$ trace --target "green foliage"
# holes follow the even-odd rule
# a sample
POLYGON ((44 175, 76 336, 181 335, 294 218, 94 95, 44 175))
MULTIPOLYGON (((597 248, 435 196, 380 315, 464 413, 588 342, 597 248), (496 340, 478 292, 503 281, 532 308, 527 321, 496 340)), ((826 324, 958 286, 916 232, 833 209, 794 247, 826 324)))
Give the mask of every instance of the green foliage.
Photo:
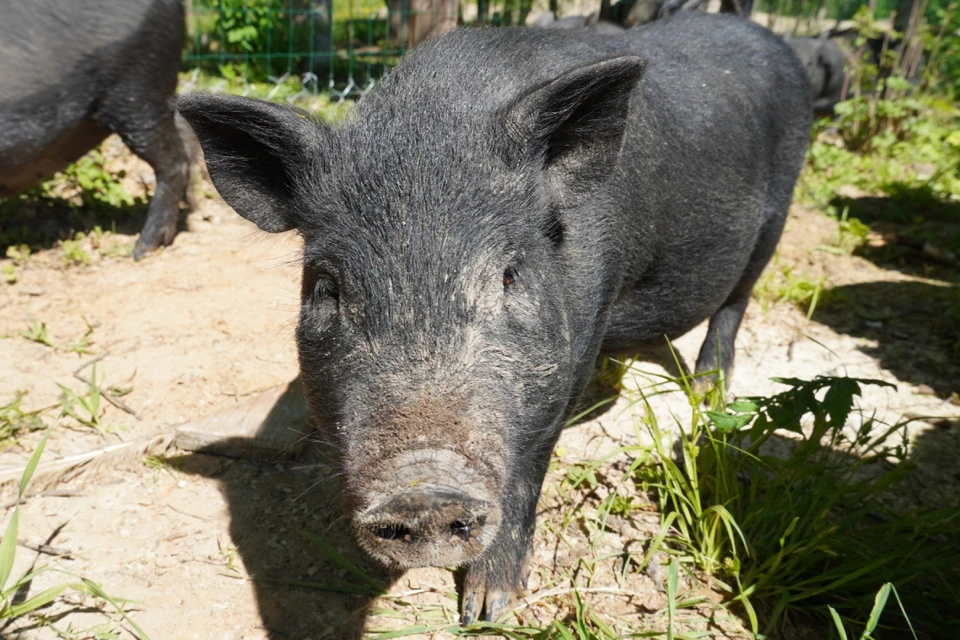
POLYGON ((17 267, 22 265, 27 259, 31 252, 29 246, 21 244, 8 246, 6 252, 6 257, 12 261, 3 265, 0 269, 7 284, 15 284, 19 278, 17 271, 17 267))
POLYGON ((802 174, 797 193, 797 200, 820 208, 839 220, 837 241, 832 243, 839 253, 846 253, 862 246, 867 230, 862 224, 872 226, 876 223, 894 224, 898 234, 956 253, 960 251, 960 110, 954 103, 935 96, 926 95, 919 98, 920 110, 902 121, 898 132, 884 131, 874 136, 868 145, 857 150, 847 146, 842 128, 848 126, 841 118, 839 135, 822 122, 808 154, 807 165, 802 174))
POLYGON ((21 407, 22 400, 29 392, 24 390, 15 392, 15 398, 4 406, 0 406, 0 451, 17 442, 17 438, 23 433, 41 430, 46 426, 39 415, 43 410, 29 411, 24 411, 21 407))
POLYGON ((61 390, 61 415, 71 417, 81 425, 89 428, 103 435, 116 432, 117 427, 106 423, 102 420, 103 411, 101 405, 102 392, 100 385, 97 381, 97 374, 96 365, 94 365, 91 372, 87 393, 83 395, 78 394, 64 385, 57 385, 61 390))
POLYGON ((93 342, 91 337, 95 330, 95 327, 89 323, 89 322, 84 316, 83 319, 87 329, 84 335, 69 345, 68 349, 81 356, 87 354, 93 353, 91 347, 93 342))
MULTIPOLYGON (((694 402, 691 429, 681 433, 681 459, 674 463, 666 436, 649 407, 646 420, 655 439, 660 466, 644 468, 644 480, 659 489, 663 520, 668 542, 704 570, 729 583, 731 604, 742 606, 755 632, 774 632, 789 615, 799 614, 850 621, 866 619, 876 586, 888 582, 897 586, 918 631, 929 637, 957 622, 951 611, 960 589, 960 550, 952 542, 960 532, 960 505, 941 509, 920 508, 897 512, 889 506, 891 493, 909 471, 901 424, 887 426, 860 415, 860 427, 845 426, 864 385, 890 386, 880 381, 818 376, 815 380, 777 379, 789 389, 772 397, 750 397, 724 407, 720 394, 713 397, 714 411, 704 411, 694 402), (779 456, 769 445, 779 442, 779 456), (826 606, 831 604, 838 614, 834 617, 826 606)), ((899 629, 904 622, 885 618, 887 629, 899 629)))
POLYGON ((808 319, 812 316, 823 295, 826 282, 822 276, 815 279, 791 266, 781 263, 779 259, 775 259, 772 266, 756 285, 752 294, 755 299, 761 302, 764 312, 768 311, 772 306, 784 301, 791 303, 806 311, 808 319))
MULTIPOLYGON (((54 240, 63 251, 65 265, 88 265, 91 261, 91 243, 96 248, 101 240, 111 234, 97 225, 88 233, 70 231, 69 237, 48 237, 50 224, 53 219, 67 229, 83 228, 93 220, 107 219, 114 223, 117 219, 141 209, 147 204, 146 196, 132 194, 124 185, 125 171, 108 169, 108 163, 100 149, 95 149, 47 181, 10 199, 0 199, 0 247, 7 246, 7 256, 19 267, 30 254, 31 247, 48 245, 54 240)), ((113 245, 100 255, 119 256, 130 251, 118 245, 113 245)))
POLYGON ((35 319, 31 319, 28 329, 19 331, 21 336, 31 341, 36 342, 55 349, 57 349, 50 336, 45 323, 35 319))
MULTIPOLYGON (((880 617, 883 612, 891 592, 895 595, 912 637, 916 640, 917 636, 913 629, 895 586, 888 582, 884 584, 877 593, 873 607, 862 634, 859 640, 872 640, 873 634, 880 624, 880 617)), ((835 627, 841 640, 848 640, 848 636, 841 617, 834 608, 828 606, 835 627)))
POLYGON ((89 253, 83 248, 83 243, 87 236, 82 232, 77 232, 72 240, 63 240, 58 242, 58 246, 63 251, 62 260, 65 265, 89 265, 91 259, 89 253))
POLYGON ((120 210, 144 206, 146 202, 145 198, 129 193, 122 184, 126 172, 122 170, 114 172, 106 168, 106 161, 100 150, 93 150, 65 170, 47 185, 48 192, 53 184, 62 188, 68 186, 78 193, 80 202, 76 206, 86 210, 120 210))
POLYGON ((871 227, 855 217, 849 217, 849 207, 844 207, 838 222, 837 234, 828 245, 821 245, 817 249, 838 255, 850 255, 865 245, 871 231, 871 227))
POLYGON ((956 101, 960 96, 960 36, 960 4, 954 2, 941 1, 928 4, 927 19, 931 26, 930 30, 924 33, 925 48, 928 53, 927 63, 923 76, 923 86, 938 94, 951 97, 956 101))
POLYGON ((116 616, 133 629, 135 637, 141 640, 149 640, 149 636, 127 615, 123 608, 129 601, 112 597, 105 593, 100 585, 88 579, 58 567, 46 565, 31 569, 17 579, 10 580, 16 558, 19 529, 19 504, 34 473, 45 448, 49 434, 48 429, 32 454, 24 470, 19 486, 18 500, 0 542, 0 620, 11 620, 33 614, 56 600, 67 590, 91 596, 103 604, 110 604, 116 612, 116 616), (48 588, 26 599, 22 599, 37 577, 48 572, 55 572, 73 578, 73 582, 61 583, 48 588))
POLYGON ((201 63, 206 60, 215 61, 224 75, 230 74, 252 80, 263 81, 272 76, 288 72, 299 63, 305 52, 309 50, 309 17, 306 3, 295 4, 287 0, 195 0, 193 7, 194 22, 189 25, 193 55, 201 63))

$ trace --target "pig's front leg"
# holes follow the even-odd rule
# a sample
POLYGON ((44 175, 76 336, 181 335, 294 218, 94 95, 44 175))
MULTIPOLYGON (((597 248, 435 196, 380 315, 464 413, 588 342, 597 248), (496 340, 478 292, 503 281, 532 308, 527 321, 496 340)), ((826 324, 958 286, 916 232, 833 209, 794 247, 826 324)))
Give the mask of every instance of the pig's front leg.
POLYGON ((470 624, 478 620, 495 621, 506 612, 515 598, 525 589, 530 568, 538 500, 554 442, 542 447, 535 462, 516 472, 517 476, 507 483, 511 490, 504 500, 503 517, 498 535, 481 558, 468 566, 463 581, 461 603, 461 618, 463 624, 470 624))

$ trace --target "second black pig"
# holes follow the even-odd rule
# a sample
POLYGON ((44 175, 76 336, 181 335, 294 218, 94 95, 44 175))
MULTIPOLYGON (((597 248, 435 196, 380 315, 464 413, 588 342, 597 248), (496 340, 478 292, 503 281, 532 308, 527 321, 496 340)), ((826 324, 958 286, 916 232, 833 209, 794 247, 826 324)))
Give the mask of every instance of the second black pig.
POLYGON ((818 116, 832 116, 835 105, 842 100, 846 79, 845 67, 846 57, 838 45, 831 39, 825 36, 815 38, 807 37, 789 38, 785 40, 792 47, 806 70, 809 80, 814 112, 818 116))
POLYGON ((192 149, 188 133, 178 126, 168 102, 175 92, 184 38, 184 8, 182 0, 0 0, 0 165, 0 197, 11 197, 61 170, 100 143, 111 132, 119 134, 128 147, 153 167, 156 177, 156 187, 143 229, 132 253, 135 259, 174 240, 180 200, 189 199, 189 171, 192 149))

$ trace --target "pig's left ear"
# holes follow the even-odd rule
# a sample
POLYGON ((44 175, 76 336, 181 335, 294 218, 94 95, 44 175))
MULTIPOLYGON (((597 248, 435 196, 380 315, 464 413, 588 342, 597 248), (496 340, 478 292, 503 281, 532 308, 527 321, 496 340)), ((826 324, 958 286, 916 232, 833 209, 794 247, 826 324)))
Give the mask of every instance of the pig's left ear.
POLYGON ((309 179, 308 171, 312 168, 322 142, 324 129, 304 112, 288 107, 267 102, 231 96, 195 94, 177 96, 174 107, 192 127, 204 152, 204 157, 211 179, 223 199, 242 216, 267 232, 282 232, 298 226, 298 186, 309 179))
POLYGON ((573 70, 521 96, 508 110, 505 123, 510 140, 521 149, 521 156, 532 154, 543 162, 550 178, 549 183, 561 191, 554 195, 568 201, 570 197, 589 193, 607 178, 618 159, 626 125, 631 93, 643 73, 645 62, 636 56, 625 56, 593 63, 573 70))

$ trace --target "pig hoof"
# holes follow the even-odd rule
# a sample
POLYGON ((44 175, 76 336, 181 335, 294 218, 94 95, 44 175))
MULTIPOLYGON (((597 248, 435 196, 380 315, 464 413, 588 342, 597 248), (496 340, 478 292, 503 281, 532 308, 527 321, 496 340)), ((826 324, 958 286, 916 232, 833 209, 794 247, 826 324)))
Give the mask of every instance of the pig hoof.
POLYGON ((139 261, 152 251, 160 247, 171 244, 176 234, 175 226, 170 228, 162 230, 156 233, 149 233, 145 230, 141 234, 136 243, 133 251, 132 256, 135 261, 139 261))
POLYGON ((464 582, 461 603, 461 621, 465 626, 480 620, 490 622, 495 622, 507 612, 515 597, 521 590, 520 579, 514 588, 497 588, 488 586, 491 582, 487 576, 480 576, 475 574, 483 572, 471 567, 467 572, 464 582))

